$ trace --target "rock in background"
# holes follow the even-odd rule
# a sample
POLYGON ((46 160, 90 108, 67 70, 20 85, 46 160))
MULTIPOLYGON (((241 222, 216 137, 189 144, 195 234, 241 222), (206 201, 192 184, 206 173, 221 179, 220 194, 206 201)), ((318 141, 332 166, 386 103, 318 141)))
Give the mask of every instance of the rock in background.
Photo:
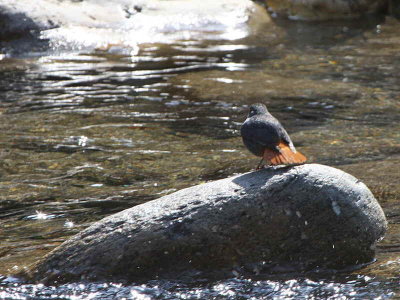
POLYGON ((294 20, 325 20, 349 18, 356 18, 366 14, 375 13, 382 9, 388 2, 388 0, 265 0, 266 4, 270 10, 272 12, 278 16, 287 17, 294 20))
POLYGON ((352 176, 337 169, 317 164, 310 164, 292 167, 269 168, 191 187, 118 213, 101 220, 61 245, 23 275, 29 279, 37 281, 107 280, 136 280, 178 277, 188 271, 198 270, 210 272, 231 271, 235 268, 245 266, 280 264, 290 264, 304 270, 319 267, 338 268, 372 261, 376 242, 382 238, 386 230, 387 224, 383 211, 374 197, 365 185, 352 176))

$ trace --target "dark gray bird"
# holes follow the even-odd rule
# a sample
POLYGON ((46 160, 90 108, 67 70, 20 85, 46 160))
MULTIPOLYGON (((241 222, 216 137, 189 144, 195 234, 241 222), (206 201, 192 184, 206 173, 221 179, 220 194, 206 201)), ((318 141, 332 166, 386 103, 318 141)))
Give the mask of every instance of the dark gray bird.
POLYGON ((244 144, 251 153, 262 158, 257 168, 259 169, 263 160, 270 165, 282 165, 299 164, 303 163, 307 160, 305 156, 296 150, 288 134, 278 120, 269 113, 265 105, 260 103, 250 105, 250 110, 247 118, 241 127, 241 134, 244 144))

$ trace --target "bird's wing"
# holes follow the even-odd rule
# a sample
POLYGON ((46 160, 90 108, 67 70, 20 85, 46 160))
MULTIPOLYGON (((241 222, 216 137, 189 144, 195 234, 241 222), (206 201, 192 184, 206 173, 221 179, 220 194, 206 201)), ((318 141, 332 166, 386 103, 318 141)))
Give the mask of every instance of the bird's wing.
POLYGON ((275 124, 271 122, 267 122, 260 120, 255 119, 244 122, 241 128, 241 134, 244 139, 252 141, 252 142, 263 146, 267 148, 275 149, 275 147, 279 144, 280 140, 279 127, 275 124))
POLYGON ((286 143, 293 152, 296 153, 296 150, 292 141, 290 137, 286 131, 281 125, 279 128, 279 135, 282 142, 286 143))

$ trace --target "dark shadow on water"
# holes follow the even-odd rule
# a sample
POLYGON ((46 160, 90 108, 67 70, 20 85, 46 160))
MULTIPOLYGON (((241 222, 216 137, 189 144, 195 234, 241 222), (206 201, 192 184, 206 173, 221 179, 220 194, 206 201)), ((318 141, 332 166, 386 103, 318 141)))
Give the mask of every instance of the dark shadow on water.
POLYGON ((285 30, 288 36, 288 44, 294 47, 301 49, 313 47, 318 48, 320 47, 328 49, 355 37, 363 36, 364 32, 372 30, 378 25, 383 23, 386 16, 378 14, 379 15, 369 15, 361 18, 350 20, 317 21, 301 21, 297 20, 293 21, 282 18, 273 18, 274 23, 285 30))

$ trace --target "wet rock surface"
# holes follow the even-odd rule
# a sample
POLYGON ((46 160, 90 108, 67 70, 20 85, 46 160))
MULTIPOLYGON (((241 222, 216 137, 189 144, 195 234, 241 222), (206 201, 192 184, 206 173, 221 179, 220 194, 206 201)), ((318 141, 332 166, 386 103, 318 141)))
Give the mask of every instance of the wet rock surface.
POLYGON ((194 270, 210 271, 223 269, 229 271, 242 266, 267 265, 275 263, 291 263, 302 268, 329 267, 334 268, 368 262, 373 259, 375 243, 382 238, 386 230, 387 223, 381 207, 367 187, 353 176, 334 168, 316 164, 309 164, 300 166, 277 168, 269 168, 191 187, 134 207, 108 217, 94 224, 57 248, 38 263, 24 277, 37 281, 103 280, 142 280, 148 278, 177 277, 184 272, 194 270))

